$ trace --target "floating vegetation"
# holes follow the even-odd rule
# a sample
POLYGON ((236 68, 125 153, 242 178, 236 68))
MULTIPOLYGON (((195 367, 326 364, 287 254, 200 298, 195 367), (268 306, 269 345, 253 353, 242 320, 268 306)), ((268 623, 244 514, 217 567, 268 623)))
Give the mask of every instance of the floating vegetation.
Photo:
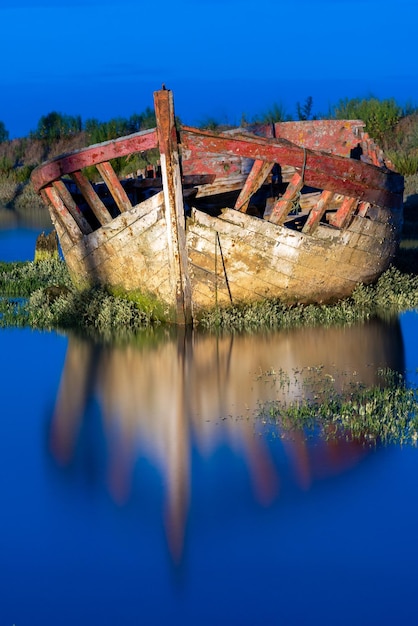
MULTIPOLYGON (((350 441, 358 441, 368 445, 397 443, 416 445, 418 440, 418 390, 407 386, 404 376, 387 368, 378 371, 379 382, 374 386, 367 387, 352 381, 343 390, 334 376, 326 374, 318 368, 307 372, 299 372, 299 379, 295 378, 291 384, 302 390, 301 396, 290 402, 277 400, 261 406, 257 417, 265 427, 271 425, 290 436, 292 432, 303 430, 306 433, 315 433, 326 440, 343 438, 350 441)), ((290 384, 279 376, 277 385, 290 384)))

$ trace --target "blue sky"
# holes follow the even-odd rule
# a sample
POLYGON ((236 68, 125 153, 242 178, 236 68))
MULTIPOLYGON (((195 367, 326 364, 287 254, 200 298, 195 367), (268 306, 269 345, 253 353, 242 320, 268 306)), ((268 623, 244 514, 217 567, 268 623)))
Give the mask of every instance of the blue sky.
POLYGON ((313 96, 313 113, 325 113, 341 98, 376 96, 380 98, 394 97, 402 104, 418 104, 418 78, 417 47, 418 3, 414 0, 399 0, 395 3, 384 0, 299 0, 295 2, 276 0, 161 0, 155 3, 130 0, 0 0, 0 116, 12 138, 25 135, 36 128, 40 117, 52 111, 104 121, 113 117, 127 117, 152 105, 152 93, 163 83, 174 92, 176 113, 185 123, 197 124, 209 117, 238 124, 243 114, 250 118, 278 103, 292 116, 296 116, 296 103, 313 96))

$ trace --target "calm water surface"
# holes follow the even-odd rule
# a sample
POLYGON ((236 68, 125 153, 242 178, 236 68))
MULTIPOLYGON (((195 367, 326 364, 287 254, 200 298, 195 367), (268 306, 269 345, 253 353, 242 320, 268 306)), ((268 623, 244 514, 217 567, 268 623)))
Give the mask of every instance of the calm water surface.
MULTIPOLYGON (((9 329, 0 331, 0 373, 2 405, 0 417, 0 625, 132 625, 177 624, 182 625, 417 624, 416 583, 418 572, 418 451, 411 447, 364 448, 355 443, 314 441, 280 432, 255 417, 260 403, 278 399, 283 401, 314 393, 314 385, 303 385, 300 373, 315 365, 343 391, 353 382, 374 383, 379 366, 407 372, 408 380, 416 384, 418 315, 410 312, 394 323, 374 323, 348 329, 321 329, 216 339, 199 335, 157 335, 124 348, 98 347, 69 335, 9 329), (287 375, 290 384, 280 385, 287 375)), ((0 236, 0 260, 4 241, 0 236)))

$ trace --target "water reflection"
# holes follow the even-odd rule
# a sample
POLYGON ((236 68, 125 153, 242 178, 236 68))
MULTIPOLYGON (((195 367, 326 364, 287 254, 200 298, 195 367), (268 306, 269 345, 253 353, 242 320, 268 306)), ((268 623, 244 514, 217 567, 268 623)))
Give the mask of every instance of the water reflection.
MULTIPOLYGON (((126 503, 138 487, 135 481, 135 467, 139 458, 144 458, 159 471, 164 483, 166 535, 172 557, 177 561, 181 558, 191 494, 192 474, 192 448, 196 447, 199 456, 208 459, 224 446, 234 451, 246 466, 254 497, 262 506, 270 506, 279 496, 282 481, 278 459, 267 436, 260 434, 259 423, 255 429, 254 415, 260 403, 278 399, 282 401, 316 392, 295 375, 304 368, 320 367, 323 376, 334 376, 338 389, 345 390, 353 381, 371 385, 377 382, 376 370, 382 366, 403 372, 404 364, 403 342, 399 323, 374 322, 353 328, 302 329, 272 334, 216 337, 184 332, 122 347, 101 347, 71 336, 50 429, 50 448, 57 465, 84 464, 77 450, 92 458, 103 457, 102 477, 112 498, 119 504, 126 503), (99 408, 99 432, 87 428, 91 404, 99 408)), ((359 442, 339 441, 307 441, 302 433, 292 433, 291 438, 277 432, 277 444, 286 456, 291 472, 287 478, 304 490, 324 475, 343 471, 357 462, 367 452, 359 442)))
POLYGON ((0 204, 0 230, 11 229, 9 230, 22 229, 49 230, 52 228, 52 224, 48 210, 44 207, 40 206, 35 203, 35 205, 29 205, 24 208, 10 208, 0 204))

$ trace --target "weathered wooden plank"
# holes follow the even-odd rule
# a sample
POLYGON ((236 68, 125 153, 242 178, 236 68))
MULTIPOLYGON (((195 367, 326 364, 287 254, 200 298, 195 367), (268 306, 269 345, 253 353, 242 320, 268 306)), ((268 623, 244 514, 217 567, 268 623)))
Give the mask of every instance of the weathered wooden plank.
MULTIPOLYGON (((374 247, 373 238, 367 240, 356 232, 332 230, 324 226, 320 231, 333 233, 335 242, 330 245, 327 240, 313 239, 309 238, 309 247, 301 241, 305 238, 295 234, 294 239, 298 242, 293 249, 286 244, 286 238, 279 233, 286 233, 287 229, 275 229, 278 234, 276 253, 280 258, 274 258, 275 248, 265 245, 247 230, 248 236, 244 235, 245 246, 253 244, 257 254, 264 255, 263 260, 257 262, 257 256, 252 255, 252 251, 244 253, 235 243, 240 240, 240 233, 246 232, 242 225, 244 221, 259 223, 265 223, 260 220, 256 220, 230 209, 227 214, 237 216, 236 232, 232 228, 223 231, 218 219, 216 223, 204 220, 207 216, 199 214, 198 219, 205 228, 200 230, 193 226, 198 242, 199 252, 206 255, 206 264, 201 261, 206 268, 213 268, 213 234, 210 239, 208 224, 212 223, 219 231, 227 269, 231 284, 235 284, 238 274, 234 271, 231 275, 230 260, 235 255, 239 260, 241 256, 251 264, 252 278, 250 284, 250 273, 246 275, 243 264, 236 270, 241 272, 239 280, 243 280, 255 289, 258 281, 266 277, 264 271, 268 272, 278 270, 289 277, 289 293, 295 294, 296 285, 303 283, 307 296, 322 293, 324 299, 332 298, 334 289, 336 296, 348 295, 355 284, 361 280, 366 266, 372 267, 371 275, 376 276, 376 269, 381 265, 380 258, 369 252, 373 248, 379 247, 378 242, 374 247), (227 234, 230 238, 230 242, 224 239, 227 234), (205 229, 207 233, 205 242, 205 229)), ((275 296, 287 297, 287 292, 278 295, 277 288, 278 276, 271 276, 268 283, 276 286, 276 292, 272 291, 275 296)), ((370 223, 369 219, 360 221, 370 223)))
POLYGON ((360 202, 358 206, 357 213, 358 216, 361 217, 365 217, 370 207, 371 206, 369 202, 360 202))
POLYGON ((96 217, 101 225, 109 223, 112 219, 107 209, 94 190, 90 182, 82 172, 76 171, 71 174, 71 178, 76 184, 96 217))
POLYGON ((151 130, 141 131, 132 135, 90 146, 63 157, 52 160, 35 169, 31 175, 31 181, 36 192, 46 185, 66 175, 98 163, 109 161, 114 158, 130 155, 132 153, 145 151, 157 147, 157 137, 156 128, 151 130))
POLYGON ((359 120, 307 120, 309 121, 286 122, 278 122, 274 124, 275 137, 285 139, 305 148, 316 150, 320 150, 345 157, 349 157, 352 149, 356 148, 362 137, 362 132, 365 125, 363 121, 359 120))
POLYGON ((206 131, 198 131, 189 127, 182 127, 182 144, 193 155, 210 160, 210 153, 237 154, 244 157, 304 168, 304 179, 306 184, 321 189, 326 189, 373 202, 378 202, 386 206, 397 206, 402 203, 401 194, 403 187, 403 178, 392 172, 386 173, 374 167, 356 160, 314 151, 300 147, 283 139, 266 139, 254 136, 224 136, 206 131))
POLYGON ((341 206, 334 215, 330 215, 329 222, 334 227, 342 229, 346 227, 350 220, 358 204, 358 200, 355 198, 346 197, 343 202, 341 206))
POLYGON ((241 157, 235 155, 219 154, 212 154, 209 159, 207 155, 197 157, 189 151, 182 149, 182 168, 184 176, 202 175, 200 174, 212 175, 216 177, 233 176, 245 173, 244 169, 245 163, 241 157))
POLYGON ((214 182, 196 186, 197 193, 196 191, 195 197, 198 198, 210 196, 240 190, 245 182, 247 175, 243 174, 239 174, 229 177, 217 178, 214 182))
POLYGON ((97 169, 102 177, 112 196, 117 206, 121 213, 130 210, 132 207, 131 203, 126 193, 113 169, 113 168, 109 162, 97 163, 97 169))
POLYGON ((308 217, 302 230, 306 234, 312 234, 317 227, 325 212, 329 206, 334 196, 333 192, 325 190, 321 195, 316 206, 317 207, 312 208, 308 217))
POLYGON ((278 200, 274 205, 268 218, 271 223, 278 225, 282 225, 293 207, 293 202, 304 185, 304 181, 302 177, 299 173, 294 174, 294 175, 289 183, 287 188, 281 199, 278 200))
MULTIPOLYGON (((106 226, 90 234, 85 241, 85 246, 86 250, 93 250, 114 239, 118 240, 118 245, 122 250, 134 237, 137 247, 143 247, 147 242, 142 240, 145 234, 150 228, 162 221, 159 209, 157 207, 152 210, 132 221, 126 221, 124 217, 128 214, 122 214, 106 226)), ((161 232, 162 235, 165 240, 165 233, 161 232)), ((165 220, 163 224, 165 227, 165 220)))
POLYGON ((245 213, 247 211, 251 196, 260 188, 273 168, 274 163, 266 162, 262 160, 256 160, 235 203, 235 209, 245 213))
MULTIPOLYGON (((261 276, 265 280, 266 275, 272 272, 271 283, 275 285, 278 274, 282 273, 288 276, 292 276, 294 263, 296 259, 295 250, 280 243, 274 251, 271 246, 262 236, 248 235, 237 243, 237 227, 219 224, 219 231, 208 232, 206 228, 196 223, 191 226, 188 234, 189 256, 193 260, 195 253, 204 253, 207 259, 206 269, 210 268, 214 271, 216 256, 215 252, 222 255, 222 258, 232 262, 234 268, 229 268, 233 273, 239 268, 248 267, 248 274, 253 275, 253 280, 257 281, 261 276), (278 252, 279 246, 281 251, 280 256, 278 252)), ((251 285, 251 278, 246 277, 247 285, 251 285)), ((217 269, 223 269, 220 261, 217 269)))
POLYGON ((61 181, 56 181, 52 183, 52 185, 58 194, 71 215, 73 217, 80 229, 83 234, 88 234, 92 232, 92 228, 85 218, 81 211, 75 202, 71 194, 68 190, 65 184, 61 181))
POLYGON ((67 231, 70 239, 73 244, 82 238, 82 232, 78 224, 67 208, 57 191, 52 185, 44 188, 41 194, 45 202, 50 206, 52 211, 62 223, 67 231))
POLYGON ((181 175, 175 123, 173 98, 171 90, 161 90, 154 93, 154 101, 157 124, 158 141, 160 153, 167 228, 167 242, 172 273, 173 291, 173 305, 176 309, 177 323, 182 324, 192 324, 192 312, 191 289, 188 271, 188 264, 185 229, 185 221, 181 175))

